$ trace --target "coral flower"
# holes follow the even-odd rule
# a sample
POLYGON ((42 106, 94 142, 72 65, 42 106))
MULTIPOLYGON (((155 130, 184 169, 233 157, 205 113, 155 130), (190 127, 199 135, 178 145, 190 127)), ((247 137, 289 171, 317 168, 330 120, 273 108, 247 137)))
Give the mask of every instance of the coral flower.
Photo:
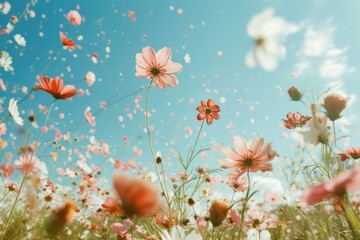
POLYGON ((218 200, 214 200, 209 210, 210 216, 210 220, 214 227, 221 225, 222 221, 226 218, 229 210, 229 205, 227 202, 218 200))
POLYGON ((2 175, 6 178, 8 178, 13 174, 14 170, 14 166, 12 164, 8 163, 6 164, 0 164, 0 168, 3 172, 2 175))
POLYGON ((105 203, 101 205, 105 213, 110 214, 108 215, 119 216, 123 213, 121 212, 123 212, 118 203, 113 199, 107 199, 105 203))
POLYGON ((164 89, 166 85, 175 87, 174 86, 178 85, 178 81, 175 75, 174 75, 182 70, 182 65, 178 63, 170 61, 172 54, 170 49, 165 47, 161 49, 156 53, 155 53, 154 49, 149 46, 143 48, 141 53, 136 54, 136 76, 142 78, 147 78, 155 82, 156 86, 160 88, 164 89))
POLYGON ((79 26, 80 25, 82 20, 81 17, 81 16, 78 11, 74 10, 71 10, 67 15, 66 17, 71 24, 75 26, 79 26))
POLYGON ((325 97, 324 101, 325 102, 321 105, 325 108, 327 117, 332 121, 334 121, 340 118, 341 118, 341 113, 346 107, 349 98, 345 98, 338 94, 334 93, 325 97))
POLYGON ((67 38, 66 35, 64 35, 61 31, 60 33, 60 39, 65 49, 69 49, 71 51, 75 50, 75 47, 79 48, 80 50, 81 48, 81 47, 75 44, 75 42, 71 39, 67 38))
POLYGON ((198 116, 197 114, 197 119, 200 121, 206 119, 207 124, 210 125, 212 124, 213 119, 219 120, 220 118, 219 114, 217 113, 221 111, 221 110, 219 106, 215 104, 215 102, 211 99, 207 99, 209 100, 205 103, 204 101, 201 101, 201 104, 196 108, 199 112, 198 116))
POLYGON ((272 148, 271 143, 264 143, 264 139, 260 137, 257 137, 247 142, 239 136, 235 136, 233 140, 234 142, 235 148, 223 147, 222 152, 227 159, 222 162, 220 166, 224 168, 235 168, 242 173, 246 172, 267 171, 271 171, 273 168, 270 162, 277 154, 272 148))
POLYGON ((160 204, 158 193, 157 189, 144 180, 142 179, 135 179, 122 175, 114 175, 113 181, 114 189, 121 201, 122 208, 127 216, 131 217, 134 215, 145 218, 154 215, 158 211, 160 204))
POLYGON ((74 86, 73 85, 69 85, 63 86, 63 81, 60 77, 56 77, 53 79, 48 78, 50 77, 44 76, 39 76, 38 81, 39 79, 40 83, 36 84, 35 89, 38 90, 42 90, 50 94, 56 99, 68 99, 74 96, 77 92, 74 86))
POLYGON ((342 161, 344 161, 350 158, 351 157, 353 159, 359 159, 360 157, 360 147, 355 147, 357 148, 353 148, 347 149, 345 153, 340 153, 338 154, 341 158, 342 161))
POLYGON ((295 112, 297 113, 289 113, 286 115, 287 119, 288 120, 285 120, 283 119, 285 127, 289 129, 293 129, 297 127, 301 127, 305 125, 307 121, 308 121, 312 118, 310 117, 301 115, 299 112, 295 112))
POLYGON ((360 166, 349 171, 342 173, 331 180, 316 186, 312 186, 305 190, 302 195, 301 198, 302 201, 309 205, 313 205, 319 202, 324 201, 327 197, 332 196, 342 197, 344 194, 357 191, 360 189, 360 166))

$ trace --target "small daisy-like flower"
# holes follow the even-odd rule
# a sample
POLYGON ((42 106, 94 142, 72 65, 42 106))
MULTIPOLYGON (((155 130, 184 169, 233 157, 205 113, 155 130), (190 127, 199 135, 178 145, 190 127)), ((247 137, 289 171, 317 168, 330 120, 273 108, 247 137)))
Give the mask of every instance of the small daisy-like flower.
POLYGON ((39 160, 36 156, 32 156, 31 154, 27 154, 25 155, 20 155, 20 160, 16 160, 15 163, 15 164, 17 167, 17 169, 24 173, 27 172, 31 173, 36 171, 40 163, 39 160))
POLYGON ((18 45, 24 47, 26 46, 26 42, 25 38, 20 35, 21 34, 16 34, 15 36, 14 34, 14 39, 18 45))
POLYGON ((10 114, 16 123, 22 126, 24 122, 22 118, 18 115, 20 115, 17 104, 17 100, 16 100, 13 98, 11 98, 9 104, 8 109, 10 114))
POLYGON ((172 51, 167 47, 160 49, 156 54, 154 49, 148 46, 143 48, 141 53, 136 54, 136 76, 142 78, 147 78, 151 80, 155 83, 157 87, 164 89, 166 85, 175 87, 174 86, 178 85, 178 80, 174 74, 179 73, 182 69, 182 65, 178 63, 171 61, 172 51))
POLYGON ((66 16, 66 17, 71 24, 75 26, 79 26, 80 25, 82 20, 81 16, 78 11, 74 10, 71 10, 66 16))
POLYGON ((107 199, 105 203, 101 205, 102 207, 104 212, 110 215, 116 216, 120 216, 123 212, 118 203, 113 199, 107 199))
POLYGON ((312 118, 310 117, 301 115, 299 112, 295 112, 297 113, 289 113, 286 115, 287 119, 285 120, 283 119, 285 127, 289 129, 293 129, 297 127, 301 127, 305 125, 307 121, 308 121, 312 118))
POLYGON ((215 104, 215 103, 212 99, 208 99, 208 101, 207 102, 203 101, 201 101, 200 105, 196 108, 199 113, 197 116, 197 118, 200 122, 201 121, 205 119, 208 125, 211 125, 213 121, 213 119, 218 120, 220 119, 220 115, 218 114, 221 110, 219 106, 215 104))

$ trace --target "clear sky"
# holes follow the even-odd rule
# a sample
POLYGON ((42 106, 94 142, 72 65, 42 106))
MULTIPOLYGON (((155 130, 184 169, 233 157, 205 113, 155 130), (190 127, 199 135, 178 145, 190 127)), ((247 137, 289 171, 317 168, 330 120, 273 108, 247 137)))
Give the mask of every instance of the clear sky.
MULTIPOLYGON (((103 140, 110 145, 110 157, 92 154, 86 162, 104 166, 104 171, 113 171, 110 159, 120 159, 127 162, 132 158, 146 167, 150 167, 151 161, 145 128, 145 90, 138 90, 147 86, 149 80, 135 77, 135 55, 148 45, 157 50, 166 46, 172 49, 172 60, 183 64, 183 71, 178 75, 179 85, 174 88, 168 87, 164 90, 153 88, 150 95, 151 124, 154 128, 153 135, 155 151, 161 151, 168 164, 176 162, 171 151, 186 153, 194 141, 200 123, 196 121, 196 108, 200 101, 212 98, 221 108, 221 119, 210 126, 204 126, 204 131, 199 143, 205 147, 212 147, 216 144, 232 146, 231 138, 236 135, 249 139, 255 136, 263 136, 265 140, 273 142, 273 148, 280 153, 275 167, 286 166, 287 156, 296 159, 295 149, 296 143, 291 136, 291 131, 284 128, 282 121, 288 112, 300 112, 305 115, 310 115, 308 107, 300 103, 290 102, 286 90, 294 84, 306 94, 306 102, 317 101, 321 93, 333 85, 332 91, 338 91, 352 98, 342 121, 342 135, 353 135, 346 141, 349 146, 359 146, 359 126, 356 121, 360 107, 357 97, 360 87, 358 74, 360 33, 359 22, 360 1, 342 1, 309 0, 299 1, 280 0, 276 1, 222 1, 218 0, 176 1, 149 0, 143 1, 100 1, 88 0, 70 1, 38 0, 37 4, 28 9, 35 11, 35 17, 22 18, 10 34, 0 35, 0 50, 6 50, 13 58, 14 72, 6 72, 1 67, 0 75, 7 87, 7 91, 0 91, 4 109, 11 97, 19 99, 24 98, 23 87, 32 88, 37 81, 37 76, 42 73, 51 77, 60 76, 66 84, 72 84, 88 93, 81 96, 76 96, 70 101, 58 101, 49 121, 63 133, 70 130, 72 137, 80 137, 80 142, 67 143, 60 141, 67 149, 63 153, 51 145, 55 135, 54 129, 43 135, 41 142, 47 142, 49 147, 42 147, 41 160, 56 168, 74 165, 77 158, 73 153, 71 162, 67 158, 67 151, 77 149, 85 154, 89 136, 95 136, 97 141, 103 140), (252 69, 245 65, 245 56, 254 46, 254 40, 247 33, 247 25, 251 18, 268 7, 274 8, 276 15, 297 27, 297 31, 283 39, 287 53, 274 71, 268 72, 258 66, 252 69), (96 114, 96 127, 91 127, 84 119, 84 110, 90 106, 92 114, 99 110, 100 101, 106 101, 110 106, 96 114), (82 47, 73 51, 63 50, 59 36, 60 30, 82 47), (76 8, 84 19, 80 26, 72 26, 64 15, 76 8), (96 74, 96 82, 89 87, 83 78, 89 70, 96 74), (21 34, 26 40, 26 48, 14 43, 14 34, 21 34), (55 163, 49 155, 50 150, 59 152, 59 160, 55 163), (91 58, 94 53, 98 54, 98 64, 94 63, 91 58), (134 11, 136 20, 131 21, 128 11, 134 11), (188 53, 192 62, 184 63, 184 57, 188 53), (188 126, 194 131, 190 137, 185 131, 188 126), (142 155, 134 153, 134 146, 143 151, 142 155), (59 118, 60 113, 64 114, 64 119, 59 118), (140 108, 134 102, 139 100, 140 108)), ((45 92, 35 92, 33 100, 28 100, 19 106, 23 117, 28 118, 31 108, 37 117, 40 126, 46 116, 39 111, 39 104, 49 106, 52 100, 45 92)), ((0 29, 5 28, 11 15, 21 16, 25 9, 26 1, 10 1, 12 10, 6 15, 0 15, 0 29)), ((196 165, 208 165, 216 168, 219 160, 223 159, 219 151, 209 151, 196 160, 196 165)), ((12 133, 18 136, 13 147, 6 150, 14 153, 24 138, 19 137, 19 127, 13 128, 14 123, 9 122, 6 138, 12 133)), ((36 139, 39 130, 33 130, 31 141, 36 139)), ((26 134, 31 129, 27 121, 24 128, 26 134)))

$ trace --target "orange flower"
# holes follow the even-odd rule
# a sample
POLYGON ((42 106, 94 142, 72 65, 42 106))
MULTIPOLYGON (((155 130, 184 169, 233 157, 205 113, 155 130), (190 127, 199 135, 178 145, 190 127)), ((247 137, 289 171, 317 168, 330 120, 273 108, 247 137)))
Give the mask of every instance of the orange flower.
POLYGON ((297 113, 288 113, 287 116, 287 120, 285 120, 283 119, 285 127, 289 129, 293 129, 297 127, 301 127, 305 125, 307 121, 311 119, 311 117, 301 115, 299 112, 295 112, 297 113))
POLYGON ((36 84, 35 89, 38 90, 42 90, 50 94, 56 99, 68 99, 75 95, 77 92, 74 86, 73 85, 69 85, 63 86, 63 81, 60 77, 56 77, 53 79, 48 78, 50 77, 44 76, 39 76, 38 81, 39 79, 40 83, 36 84))
POLYGON ((226 217, 229 210, 229 206, 227 202, 218 200, 214 200, 209 210, 210 214, 210 220, 214 227, 220 226, 222 222, 226 217))
POLYGON ((63 230, 66 224, 71 222, 73 218, 75 213, 80 211, 76 205, 73 202, 67 201, 64 206, 56 211, 52 218, 48 223, 46 230, 50 235, 54 235, 58 234, 61 230, 63 230))
POLYGON ((75 42, 71 39, 67 38, 66 35, 64 35, 61 31, 60 34, 60 39, 64 47, 72 51, 75 50, 75 47, 79 48, 80 50, 81 48, 81 47, 75 44, 75 42))
POLYGON ((221 111, 221 110, 219 106, 215 104, 215 102, 211 99, 207 99, 209 100, 205 103, 204 101, 201 101, 201 104, 196 108, 199 112, 198 116, 197 114, 197 119, 200 121, 206 119, 207 124, 210 125, 212 124, 213 119, 219 120, 220 118, 219 114, 217 113, 221 111))
POLYGON ((160 204, 158 193, 157 189, 144 180, 142 179, 135 179, 122 175, 114 175, 113 182, 115 191, 119 197, 121 201, 121 205, 126 215, 130 217, 134 215, 145 218, 154 215, 158 211, 160 204))
POLYGON ((355 147, 357 148, 353 148, 347 149, 345 153, 340 153, 338 154, 341 158, 342 161, 344 161, 350 158, 351 157, 353 159, 360 159, 360 147, 355 147))
POLYGON ((102 207, 104 211, 104 212, 110 215, 116 216, 120 216, 122 213, 123 212, 118 203, 113 199, 107 199, 105 203, 101 205, 103 206, 102 207))
POLYGON ((349 98, 345 98, 338 94, 334 93, 325 97, 324 102, 322 105, 325 109, 328 117, 331 121, 334 121, 340 118, 341 117, 341 113, 346 107, 347 101, 348 103, 349 98))

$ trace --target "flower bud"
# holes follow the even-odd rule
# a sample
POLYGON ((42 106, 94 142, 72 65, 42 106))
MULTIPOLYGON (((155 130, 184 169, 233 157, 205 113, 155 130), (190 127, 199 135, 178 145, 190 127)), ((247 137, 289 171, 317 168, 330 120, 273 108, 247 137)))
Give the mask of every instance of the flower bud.
POLYGON ((210 220, 214 227, 221 225, 222 221, 227 218, 226 217, 229 209, 229 206, 227 202, 218 200, 214 200, 212 203, 212 204, 209 211, 210 213, 210 220))
POLYGON ((302 93, 300 91, 296 86, 292 86, 292 87, 288 89, 288 94, 290 97, 292 101, 300 101, 302 97, 302 93))
POLYGON ((346 107, 349 98, 345 98, 338 94, 334 93, 325 97, 324 101, 325 102, 321 105, 325 108, 327 117, 332 121, 334 121, 340 118, 341 118, 341 113, 346 107))

